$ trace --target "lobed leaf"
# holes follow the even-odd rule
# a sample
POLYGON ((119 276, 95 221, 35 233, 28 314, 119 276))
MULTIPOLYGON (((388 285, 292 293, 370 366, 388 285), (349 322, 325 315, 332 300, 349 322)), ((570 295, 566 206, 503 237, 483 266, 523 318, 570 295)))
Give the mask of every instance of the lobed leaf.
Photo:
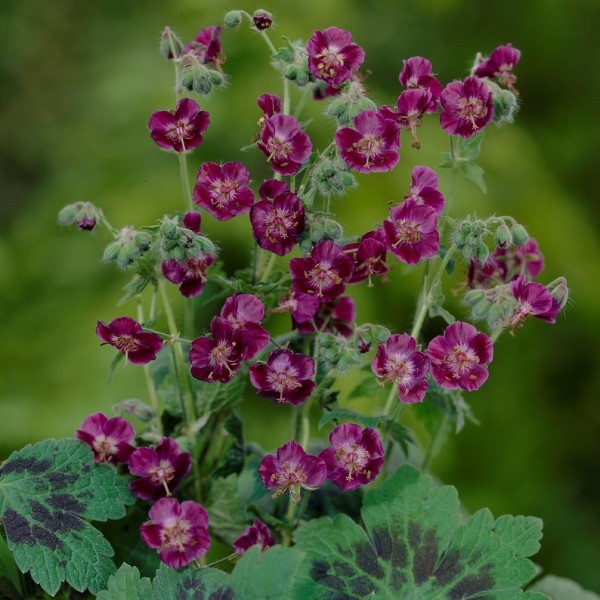
POLYGON ((149 578, 140 578, 140 574, 137 568, 124 563, 117 571, 117 572, 108 579, 107 590, 101 591, 97 594, 97 600, 149 600, 152 596, 152 584, 149 578))
POLYGON ((134 499, 124 478, 120 477, 112 466, 94 465, 91 448, 76 439, 58 440, 46 440, 13 453, 0 469, 0 518, 5 530, 9 548, 13 553, 17 565, 22 572, 30 572, 33 579, 50 595, 55 595, 64 580, 79 592, 88 589, 94 594, 101 589, 115 569, 112 561, 113 549, 100 532, 83 519, 102 520, 122 518, 125 514, 125 505, 133 503, 134 499))

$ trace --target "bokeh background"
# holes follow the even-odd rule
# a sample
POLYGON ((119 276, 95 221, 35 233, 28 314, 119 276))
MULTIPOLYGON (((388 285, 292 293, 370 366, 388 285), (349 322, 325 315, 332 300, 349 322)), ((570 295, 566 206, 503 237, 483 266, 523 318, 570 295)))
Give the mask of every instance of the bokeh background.
MULTIPOLYGON (((488 52, 509 40, 524 53, 517 70, 523 106, 514 127, 488 129, 480 162, 485 169, 489 191, 485 196, 469 181, 459 181, 453 214, 510 214, 529 227, 547 259, 541 282, 567 276, 573 299, 555 326, 530 321, 514 338, 505 334, 498 342, 488 384, 469 397, 481 427, 470 424, 434 460, 433 473, 456 486, 468 511, 487 506, 495 513, 532 514, 544 518, 545 534, 538 562, 549 572, 575 579, 590 589, 599 590, 600 457, 600 386, 598 284, 600 280, 597 176, 599 131, 597 115, 600 5, 594 0, 487 0, 327 0, 268 0, 260 7, 273 11, 278 25, 271 35, 277 45, 282 36, 306 39, 314 29, 335 25, 350 30, 367 52, 368 88, 376 102, 392 104, 400 90, 397 79, 404 57, 428 56, 442 82, 465 76, 476 51, 488 52)), ((158 38, 168 24, 186 41, 205 25, 220 23, 226 10, 260 8, 246 0, 128 0, 44 2, 40 0, 1 0, 0 17, 0 459, 25 444, 47 437, 69 437, 85 416, 125 398, 145 396, 140 370, 119 368, 110 385, 106 379, 111 353, 98 345, 94 330, 97 319, 109 320, 123 314, 135 315, 135 305, 116 306, 127 277, 99 264, 107 235, 59 229, 55 218, 60 206, 81 199, 97 203, 116 226, 151 224, 164 213, 182 208, 176 158, 158 150, 147 135, 147 120, 152 111, 173 106, 171 66, 158 55, 158 38)), ((204 160, 245 160, 257 181, 268 175, 262 154, 237 150, 251 141, 259 114, 253 100, 262 92, 279 92, 280 85, 269 66, 266 48, 257 35, 246 27, 222 34, 231 86, 202 103, 212 116, 205 144, 190 157, 193 173, 204 160)), ((388 214, 388 201, 401 201, 415 163, 435 166, 448 141, 433 116, 422 126, 420 152, 405 142, 400 165, 390 174, 359 177, 360 187, 336 205, 348 234, 360 234, 388 214)), ((399 333, 409 328, 421 272, 396 267, 387 286, 355 287, 359 321, 380 321, 399 333)), ((208 234, 220 243, 229 270, 244 263, 251 243, 247 219, 207 225, 208 234)), ((323 148, 334 127, 319 115, 324 105, 313 105, 307 112, 318 120, 308 128, 313 141, 323 148)), ((247 431, 260 439, 272 414, 254 397, 246 409, 257 414, 247 431)), ((467 316, 456 300, 451 301, 457 315, 467 316)), ((460 272, 448 288, 460 288, 460 272)), ((441 326, 434 322, 425 330, 431 334, 441 326)), ((449 182, 442 172, 442 190, 449 182)))

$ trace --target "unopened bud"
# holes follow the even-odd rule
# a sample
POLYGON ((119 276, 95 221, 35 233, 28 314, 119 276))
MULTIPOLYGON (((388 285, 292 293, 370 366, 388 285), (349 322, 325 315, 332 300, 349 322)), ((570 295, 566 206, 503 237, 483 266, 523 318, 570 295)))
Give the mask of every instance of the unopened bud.
POLYGON ((98 210, 94 205, 89 202, 82 202, 75 219, 75 223, 80 230, 93 230, 97 223, 99 217, 98 210))
POLYGON ((209 75, 211 83, 214 87, 219 87, 225 84, 225 76, 218 71, 213 69, 209 69, 209 75))
POLYGON ((493 103, 494 109, 493 118, 493 122, 499 125, 508 124, 514 122, 514 116, 518 110, 519 106, 515 94, 509 90, 501 89, 498 94, 493 96, 493 103))
POLYGON ((512 244, 513 239, 509 227, 503 222, 498 228, 495 233, 494 237, 494 241, 497 248, 505 249, 512 244))
POLYGON ((371 347, 371 342, 368 340, 364 339, 361 337, 359 337, 357 348, 360 354, 368 353, 371 347))
POLYGON ((262 9, 259 9, 254 12, 253 17, 253 21, 256 28, 260 31, 268 29, 272 26, 273 22, 272 14, 262 9))
POLYGON ((324 225, 324 239, 334 241, 338 240, 342 237, 343 233, 342 226, 338 222, 331 219, 325 219, 323 223, 324 225))
POLYGON ((241 23, 243 19, 242 12, 237 10, 233 10, 228 12, 227 12, 224 18, 224 23, 226 27, 233 28, 237 28, 241 23))
POLYGON ((212 89, 212 82, 210 73, 207 67, 199 63, 197 59, 192 55, 189 55, 189 58, 182 68, 182 75, 181 84, 187 89, 202 95, 206 95, 210 93, 212 89))
POLYGON ((372 335, 375 340, 380 343, 385 342, 389 338, 391 334, 390 330, 385 327, 381 325, 375 325, 372 329, 372 335))
POLYGON ((471 310, 472 315, 475 320, 481 320, 487 318, 488 315, 492 306, 488 300, 485 298, 476 303, 471 310))
POLYGON ((514 244, 518 246, 522 246, 528 242, 529 236, 527 232, 523 226, 519 224, 516 224, 512 227, 511 232, 514 244))
POLYGON ((178 235, 178 230, 177 221, 174 219, 165 218, 160 225, 160 234, 166 238, 176 239, 178 235))
POLYGON ((137 247, 142 250, 146 250, 151 246, 152 238, 149 233, 145 232, 146 231, 142 231, 136 233, 134 237, 134 242, 137 247))
POLYGON ((476 305, 479 302, 486 297, 485 291, 480 289, 475 289, 467 292, 463 299, 466 304, 472 307, 476 305))
POLYGON ((487 246, 487 245, 482 243, 478 247, 476 251, 476 256, 482 265, 483 264, 485 263, 489 256, 490 252, 487 246))
POLYGON ((166 26, 161 36, 160 45, 160 54, 166 59, 171 60, 176 59, 181 57, 183 50, 183 44, 175 34, 169 27, 166 26))
POLYGON ((558 302, 561 310, 565 306, 568 301, 569 295, 569 291, 565 277, 560 277, 554 282, 548 285, 548 289, 549 289, 552 295, 558 302))
POLYGON ((331 347, 336 344, 336 339, 334 335, 326 333, 322 333, 319 339, 321 348, 327 348, 331 347))
POLYGON ((76 216, 79 210, 78 203, 77 203, 67 205, 60 210, 58 214, 58 221, 60 225, 67 226, 74 225, 76 216))

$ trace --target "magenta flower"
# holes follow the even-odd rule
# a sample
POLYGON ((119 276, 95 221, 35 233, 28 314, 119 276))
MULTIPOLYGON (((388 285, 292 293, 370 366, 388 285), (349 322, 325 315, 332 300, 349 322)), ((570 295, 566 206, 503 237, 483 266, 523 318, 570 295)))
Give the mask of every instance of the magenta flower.
POLYGON ((201 110, 199 105, 192 99, 185 98, 178 101, 175 111, 159 111, 152 114, 149 123, 150 135, 157 145, 162 148, 179 152, 186 152, 198 146, 203 140, 202 134, 208 127, 210 121, 208 112, 201 110))
POLYGON ((428 386, 427 377, 430 371, 430 361, 426 354, 416 350, 416 340, 408 334, 391 335, 385 343, 380 344, 371 366, 373 373, 378 377, 397 386, 399 400, 404 403, 416 403, 422 401, 426 393, 428 386))
POLYGON ((257 143, 258 148, 265 154, 273 170, 282 175, 295 175, 300 169, 302 165, 309 157, 312 150, 312 145, 308 136, 301 128, 300 124, 293 116, 280 114, 276 114, 265 120, 265 124, 260 134, 257 143))
POLYGON ((177 569, 185 566, 204 555, 210 547, 210 539, 208 533, 208 516, 204 508, 199 504, 193 501, 185 501, 180 504, 175 498, 162 498, 153 505, 149 512, 150 520, 140 526, 140 531, 143 541, 151 548, 158 548, 160 560, 173 569, 177 569))
POLYGON ((408 89, 417 89, 430 91, 431 99, 426 111, 428 113, 436 112, 438 109, 438 102, 440 98, 443 87, 439 81, 432 75, 432 66, 430 61, 422 57, 416 56, 403 61, 403 68, 399 75, 399 80, 401 84, 408 89))
POLYGON ((247 528, 235 541, 233 545, 235 553, 241 556, 251 547, 255 545, 260 545, 262 551, 265 551, 276 544, 276 541, 272 535, 270 530, 266 524, 255 518, 251 527, 247 528))
POLYGON ((361 66, 365 58, 364 52, 359 45, 352 43, 352 37, 349 32, 335 27, 330 27, 322 31, 316 30, 308 41, 306 47, 308 54, 308 66, 311 73, 315 78, 324 81, 331 86, 338 86, 349 79, 354 71, 361 66))
POLYGON ((314 246, 309 257, 292 259, 290 263, 290 269, 292 273, 292 288, 294 292, 313 294, 321 301, 333 300, 344 292, 345 286, 353 272, 353 261, 334 243, 330 241, 322 241, 314 246))
POLYGON ((181 264, 175 260, 170 260, 162 262, 162 272, 166 279, 175 284, 180 284, 179 289, 180 293, 185 297, 192 298, 198 295, 203 291, 207 278, 207 270, 214 264, 216 259, 214 255, 206 253, 202 253, 193 259, 187 259, 181 264))
POLYGON ((282 113, 282 101, 278 95, 270 94, 265 94, 261 95, 257 100, 257 104, 267 118, 272 117, 273 115, 282 113))
POLYGON ((279 403, 287 402, 295 407, 301 404, 310 396, 316 384, 312 379, 315 373, 315 363, 312 358, 303 354, 295 353, 288 350, 274 350, 269 356, 266 364, 259 364, 250 366, 250 379, 252 384, 258 391, 259 395, 270 398, 279 403))
POLYGON ((183 49, 183 54, 193 54, 202 64, 207 65, 213 64, 215 68, 220 69, 220 65, 223 61, 221 54, 221 38, 220 40, 221 28, 218 26, 210 26, 203 29, 196 35, 195 40, 185 45, 183 49))
POLYGON ((248 184, 250 175, 247 169, 242 163, 236 162, 225 163, 221 166, 215 163, 209 162, 201 165, 197 175, 197 180, 193 195, 194 203, 204 208, 219 221, 224 221, 249 211, 254 201, 254 195, 248 184))
POLYGON ((344 161, 353 169, 362 173, 389 171, 395 167, 399 160, 398 150, 400 146, 399 125, 392 120, 386 118, 374 110, 365 110, 357 115, 354 120, 354 128, 342 128, 337 131, 335 137, 335 143, 344 161))
POLYGON ((272 309, 272 312, 281 313, 290 312, 294 322, 303 323, 310 320, 316 314, 319 309, 320 303, 318 298, 313 295, 300 292, 298 293, 291 292, 290 294, 286 294, 280 301, 278 307, 272 309))
POLYGON ((485 365, 489 364, 493 357, 493 347, 492 342, 488 336, 477 331, 475 327, 465 322, 457 321, 447 327, 443 335, 438 336, 431 340, 426 352, 431 362, 433 377, 437 384, 444 388, 453 389, 461 388, 467 391, 477 390, 488 379, 488 371, 485 365))
POLYGON ((103 342, 103 344, 110 344, 120 352, 125 355, 125 360, 133 364, 145 364, 156 359, 156 354, 161 350, 163 343, 162 338, 156 334, 143 332, 142 327, 139 323, 128 317, 120 317, 107 324, 99 320, 96 330, 96 334, 103 342))
POLYGON ((276 455, 266 455, 260 463, 258 470, 263 483, 267 489, 274 490, 273 497, 277 497, 289 491, 291 498, 297 503, 300 499, 300 492, 301 488, 312 490, 317 488, 325 481, 327 474, 327 468, 324 461, 319 457, 307 454, 302 447, 296 441, 291 441, 278 448, 276 455))
POLYGON ((441 95, 441 102, 443 110, 440 116, 440 121, 442 128, 452 135, 459 135, 465 138, 469 138, 486 126, 493 116, 493 107, 492 94, 483 80, 476 77, 468 77, 463 81, 455 81, 448 84, 444 89, 441 95))
POLYGON ((281 256, 289 253, 293 248, 299 236, 303 231, 305 226, 305 211, 303 205, 298 196, 290 192, 288 186, 282 182, 274 180, 269 180, 264 182, 259 190, 259 194, 262 200, 253 205, 250 215, 250 219, 255 239, 260 247, 281 256), (277 189, 288 188, 284 191, 277 193, 277 189))
POLYGON ((513 295, 519 304, 509 322, 510 327, 514 327, 529 316, 533 316, 552 324, 556 323, 556 318, 560 311, 561 307, 559 302, 546 287, 541 284, 533 282, 528 282, 526 276, 522 275, 510 283, 510 288, 513 295))
POLYGON ((474 76, 481 77, 496 78, 499 84, 516 93, 515 84, 517 79, 513 72, 514 68, 520 60, 521 52, 510 44, 497 47, 491 54, 489 58, 480 62, 475 69, 474 76))
POLYGON ((384 105, 380 110, 381 115, 396 122, 403 128, 410 131, 412 139, 412 146, 417 149, 421 148, 417 133, 417 129, 421 124, 422 115, 426 113, 431 103, 431 92, 426 89, 409 89, 402 92, 397 101, 397 106, 395 111, 384 105))
POLYGON ((338 333, 345 337, 350 337, 354 330, 354 323, 356 319, 356 310, 354 302, 349 296, 343 296, 333 301, 325 302, 320 304, 317 312, 311 319, 304 321, 298 321, 292 314, 292 326, 297 329, 300 333, 307 334, 313 333, 316 331, 322 331, 328 333, 338 333))
POLYGON ((332 481, 343 491, 348 491, 369 483, 376 478, 384 462, 384 452, 379 435, 373 428, 364 428, 352 423, 346 423, 337 427, 330 433, 329 440, 331 447, 322 451, 319 456, 325 462, 327 469, 327 478, 332 481))
POLYGON ((412 171, 412 184, 410 188, 409 193, 405 198, 414 200, 417 205, 423 205, 428 206, 434 209, 439 216, 442 213, 445 205, 445 199, 438 189, 439 181, 438 177, 434 170, 426 166, 415 166, 412 171))
POLYGON ((244 356, 245 342, 242 331, 236 328, 226 319, 219 317, 214 317, 211 321, 211 336, 205 336, 193 340, 189 353, 189 357, 191 365, 191 375, 197 379, 211 383, 216 382, 226 382, 230 380, 240 367, 241 362, 244 356))
POLYGON ((120 417, 109 418, 104 414, 99 412, 85 418, 80 427, 76 432, 76 437, 93 449, 95 463, 127 464, 131 455, 135 449, 133 444, 135 437, 135 430, 129 422, 120 417))
POLYGON ((530 279, 534 279, 542 272, 544 265, 544 259, 543 255, 539 249, 537 241, 531 237, 526 244, 505 249, 498 248, 494 251, 493 256, 496 260, 499 266, 502 278, 505 282, 513 279, 517 275, 523 273, 528 275, 530 279))
POLYGON ((389 270, 386 263, 386 256, 387 250, 385 240, 385 235, 381 229, 365 233, 358 242, 347 244, 344 248, 344 252, 351 257, 354 262, 353 273, 348 283, 356 283, 368 279, 368 287, 373 287, 372 277, 384 275, 389 270))
POLYGON ((432 258, 439 250, 439 234, 437 230, 437 214, 433 208, 423 205, 419 206, 414 200, 410 199, 391 209, 390 220, 384 221, 383 225, 388 249, 401 260, 408 264, 415 264, 423 259, 432 258))
POLYGON ((240 350, 243 360, 250 360, 268 344, 269 334, 259 323, 263 319, 265 312, 264 304, 255 296, 251 294, 234 294, 225 301, 220 314, 225 319, 233 326, 235 332, 239 333, 239 343, 243 344, 240 350))
POLYGON ((179 446, 175 440, 166 437, 154 448, 137 448, 129 458, 129 471, 140 478, 130 484, 131 490, 140 498, 144 500, 155 500, 162 497, 172 495, 182 479, 188 475, 191 469, 191 455, 187 452, 180 452, 179 446))

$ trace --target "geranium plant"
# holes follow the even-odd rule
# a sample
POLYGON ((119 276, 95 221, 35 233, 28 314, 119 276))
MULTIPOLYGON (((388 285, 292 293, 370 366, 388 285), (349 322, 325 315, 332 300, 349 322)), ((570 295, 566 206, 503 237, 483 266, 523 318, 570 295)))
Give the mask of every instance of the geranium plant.
POLYGON ((203 162, 202 145, 210 143, 210 117, 202 98, 227 84, 221 26, 205 27, 186 45, 167 27, 161 36, 160 51, 175 69, 174 105, 147 115, 150 140, 178 160, 184 201, 154 224, 117 227, 91 202, 69 204, 59 213, 59 223, 89 230, 104 228, 109 238, 102 260, 128 275, 124 314, 98 321, 95 334, 113 363, 144 371, 147 399, 119 402, 116 417, 98 413, 86 417, 72 439, 42 441, 12 454, 0 468, 0 591, 8 598, 95 596, 103 600, 130 598, 295 599, 322 598, 543 599, 555 580, 530 585, 537 571, 528 558, 538 550, 542 522, 532 517, 493 517, 486 508, 463 520, 455 488, 437 485, 427 473, 441 430, 460 430, 470 415, 470 393, 486 386, 496 338, 506 332, 514 335, 530 316, 553 324, 569 298, 565 278, 539 284, 544 258, 534 239, 510 216, 455 215, 451 210, 453 184, 442 190, 436 169, 447 169, 451 180, 464 176, 485 190, 483 171, 476 162, 486 130, 512 122, 518 105, 516 71, 521 53, 509 44, 477 58, 463 80, 439 82, 430 61, 415 55, 398 64, 401 92, 391 107, 370 96, 361 69, 368 63, 359 39, 335 26, 312 32, 307 42, 272 38, 273 15, 261 9, 252 14, 235 10, 225 15, 225 26, 232 31, 246 21, 263 40, 281 92, 247 99, 247 114, 236 116, 259 124, 249 150, 264 154, 264 169, 254 174, 241 161, 203 162), (360 323, 360 310, 348 293, 357 284, 376 291, 401 265, 422 271, 422 286, 405 330, 391 331, 380 323, 360 323), (406 184, 380 215, 377 227, 345 233, 335 214, 344 210, 342 195, 359 193, 357 175, 395 171, 406 184), (292 421, 290 440, 264 448, 244 436, 241 402, 272 403, 292 421), (255 244, 247 266, 234 272, 219 257, 219 247, 201 231, 205 219, 243 221, 255 244), (418 152, 421 120, 437 121, 450 140, 440 165, 422 165, 403 173, 400 152, 418 152), (334 132, 327 147, 315 148, 310 132, 320 125, 302 121, 302 109, 311 99, 323 106, 323 119, 334 132), (455 315, 445 306, 444 285, 455 269, 463 273, 463 308, 455 315), (363 410, 351 410, 338 384, 343 380, 355 382, 347 397, 368 399, 363 410), (215 306, 207 331, 195 327, 195 315, 215 306), (288 329, 276 333, 270 324, 275 313, 289 314, 288 329), (423 336, 425 319, 435 319, 439 335, 423 336), (407 424, 421 420, 428 435, 418 435, 407 424), (182 300, 172 307, 170 288, 176 285, 182 300), (197 171, 194 188, 189 185, 189 162, 197 171))

